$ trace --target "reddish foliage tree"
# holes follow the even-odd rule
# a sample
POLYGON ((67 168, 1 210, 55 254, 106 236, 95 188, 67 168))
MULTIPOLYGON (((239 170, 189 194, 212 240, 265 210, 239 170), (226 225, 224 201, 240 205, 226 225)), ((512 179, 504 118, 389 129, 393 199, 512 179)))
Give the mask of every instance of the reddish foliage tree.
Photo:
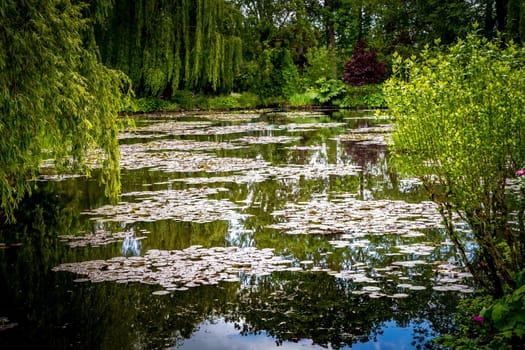
POLYGON ((360 86, 370 84, 374 84, 382 82, 388 77, 388 71, 385 63, 378 60, 376 52, 373 48, 366 50, 367 45, 366 41, 358 41, 354 47, 353 58, 345 63, 342 80, 347 84, 354 86, 360 86))

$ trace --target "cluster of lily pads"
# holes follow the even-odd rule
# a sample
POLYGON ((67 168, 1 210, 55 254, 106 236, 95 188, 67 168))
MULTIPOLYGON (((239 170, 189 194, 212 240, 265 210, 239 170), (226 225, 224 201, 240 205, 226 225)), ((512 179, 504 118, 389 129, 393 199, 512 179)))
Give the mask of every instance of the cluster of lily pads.
POLYGON ((291 261, 275 255, 272 248, 265 249, 230 247, 221 247, 205 248, 201 246, 192 246, 183 250, 148 250, 144 256, 122 257, 116 257, 106 260, 100 260, 71 263, 66 263, 54 268, 54 271, 69 271, 86 277, 74 281, 79 282, 97 282, 114 281, 120 283, 136 282, 160 286, 164 289, 153 293, 155 294, 167 294, 174 291, 183 291, 189 288, 204 285, 215 285, 221 282, 238 282, 240 272, 252 275, 266 275, 278 271, 285 271, 289 269, 291 261))
POLYGON ((90 246, 95 247, 121 242, 127 238, 131 237, 135 240, 141 240, 147 237, 148 231, 146 230, 141 230, 140 232, 143 236, 136 236, 134 231, 114 232, 103 229, 99 229, 94 232, 90 233, 81 232, 77 235, 68 234, 68 235, 59 235, 60 240, 73 248, 90 246))
POLYGON ((331 200, 324 198, 315 198, 310 202, 287 203, 283 209, 274 211, 272 215, 276 218, 276 223, 267 226, 288 234, 328 234, 339 233, 343 234, 341 240, 331 242, 336 247, 344 246, 349 242, 346 240, 371 234, 375 235, 393 234, 411 237, 423 235, 422 230, 442 227, 441 218, 434 203, 430 202, 410 203, 398 200, 358 200, 355 194, 341 194, 331 200))
POLYGON ((349 141, 358 142, 362 144, 383 145, 391 144, 392 140, 391 139, 392 124, 383 124, 370 127, 366 127, 358 128, 350 130, 346 134, 337 136, 337 139, 344 142, 349 141))
POLYGON ((302 123, 272 124, 262 121, 256 121, 248 123, 225 125, 216 125, 211 121, 188 121, 168 120, 166 121, 157 121, 133 128, 129 128, 118 137, 122 139, 159 137, 168 135, 173 136, 184 136, 221 135, 234 134, 259 131, 264 132, 284 131, 293 132, 302 132, 325 128, 344 127, 345 123, 336 122, 316 123, 302 123))
POLYGON ((142 153, 146 152, 163 151, 169 150, 170 151, 206 151, 223 149, 237 149, 242 148, 242 146, 227 142, 200 141, 192 140, 168 139, 161 140, 157 140, 146 143, 140 143, 124 144, 119 147, 124 159, 138 152, 142 153))
POLYGON ((188 152, 166 151, 164 152, 140 152, 124 153, 120 163, 122 169, 131 170, 135 169, 148 168, 151 170, 163 171, 168 173, 175 172, 211 172, 209 173, 248 170, 268 166, 267 162, 260 160, 247 158, 227 157, 220 158, 209 154, 188 152))
POLYGON ((182 190, 173 190, 151 191, 134 192, 126 193, 124 197, 133 197, 133 201, 122 201, 116 205, 105 205, 89 211, 85 211, 84 214, 89 215, 95 220, 102 222, 120 222, 124 223, 147 222, 170 219, 185 222, 205 223, 220 220, 228 220, 239 216, 237 205, 225 199, 210 199, 208 196, 217 194, 228 189, 220 188, 189 188, 182 190))
POLYGON ((321 111, 284 111, 280 112, 272 113, 273 118, 274 117, 290 119, 303 118, 317 118, 326 117, 325 113, 321 111))
POLYGON ((240 142, 248 144, 262 144, 283 143, 290 143, 295 142, 301 140, 301 137, 295 136, 245 136, 235 140, 236 142, 240 142))
POLYGON ((136 127, 132 129, 128 129, 120 138, 141 138, 145 135, 156 135, 156 137, 175 136, 186 136, 221 135, 234 134, 248 132, 260 131, 277 130, 276 126, 263 122, 258 122, 241 124, 223 125, 216 125, 210 121, 181 121, 169 120, 136 127))

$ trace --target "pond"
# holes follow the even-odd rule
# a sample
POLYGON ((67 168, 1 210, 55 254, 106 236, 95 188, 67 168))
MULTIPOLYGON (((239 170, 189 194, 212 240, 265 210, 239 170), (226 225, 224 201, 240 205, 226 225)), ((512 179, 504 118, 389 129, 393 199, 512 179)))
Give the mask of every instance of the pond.
POLYGON ((392 121, 368 111, 256 111, 232 113, 183 113, 133 116, 135 126, 120 133, 122 192, 120 203, 109 205, 97 180, 76 176, 55 177, 51 168, 44 169, 32 198, 22 203, 16 224, 4 227, 0 233, 0 342, 1 348, 152 349, 415 349, 427 346, 432 338, 453 328, 452 312, 459 301, 472 293, 470 275, 463 270, 452 244, 446 237, 435 205, 428 201, 417 180, 401 177, 390 165, 388 149, 392 121))

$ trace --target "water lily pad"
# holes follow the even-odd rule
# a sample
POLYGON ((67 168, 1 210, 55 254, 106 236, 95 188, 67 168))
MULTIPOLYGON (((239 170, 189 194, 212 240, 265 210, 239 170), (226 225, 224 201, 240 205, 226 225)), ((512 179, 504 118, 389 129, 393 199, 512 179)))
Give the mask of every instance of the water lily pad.
POLYGON ((18 323, 10 321, 8 317, 0 317, 0 331, 2 331, 13 328, 19 325, 18 324, 18 323))
POLYGON ((405 298, 409 297, 409 295, 405 293, 396 293, 392 295, 389 297, 398 299, 401 298, 405 298))
POLYGON ((158 290, 160 291, 156 291, 152 292, 152 295, 156 295, 159 296, 171 294, 171 292, 167 290, 158 290))
POLYGON ((413 267, 417 265, 425 265, 429 263, 423 260, 410 260, 408 261, 397 261, 392 263, 392 265, 400 266, 405 267, 413 267))
POLYGON ((140 143, 124 144, 120 146, 122 158, 126 158, 132 156, 138 152, 145 153, 149 153, 157 151, 189 151, 193 152, 198 151, 206 151, 222 149, 237 149, 242 148, 242 146, 227 142, 196 141, 194 140, 182 140, 170 139, 168 140, 160 140, 144 143, 140 143))

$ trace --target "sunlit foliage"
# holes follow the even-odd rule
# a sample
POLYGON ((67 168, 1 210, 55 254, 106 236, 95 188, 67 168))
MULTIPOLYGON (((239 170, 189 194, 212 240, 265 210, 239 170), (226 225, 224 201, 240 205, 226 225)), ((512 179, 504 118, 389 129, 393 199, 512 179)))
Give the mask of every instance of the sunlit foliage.
POLYGON ((458 233, 450 230, 451 237, 463 253, 465 261, 477 280, 496 296, 501 296, 506 291, 515 288, 514 274, 525 267, 525 233, 513 226, 510 210, 506 204, 507 179, 516 177, 515 173, 525 162, 525 79, 525 50, 512 44, 505 45, 499 41, 488 41, 475 34, 469 34, 466 40, 460 40, 449 48, 439 48, 423 50, 419 56, 404 60, 398 56, 394 66, 394 77, 386 84, 387 102, 396 120, 396 130, 394 135, 395 149, 402 165, 421 179, 449 223, 453 213, 462 216, 471 227, 479 248, 474 259, 467 257, 467 248, 458 233))

